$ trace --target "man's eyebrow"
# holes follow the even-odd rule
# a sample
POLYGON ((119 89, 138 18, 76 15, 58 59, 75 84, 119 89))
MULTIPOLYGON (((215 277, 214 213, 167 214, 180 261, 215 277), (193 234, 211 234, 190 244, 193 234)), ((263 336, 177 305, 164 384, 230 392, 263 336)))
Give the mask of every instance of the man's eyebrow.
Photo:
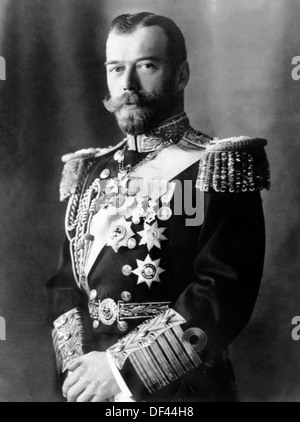
POLYGON ((110 65, 122 64, 121 63, 120 61, 108 61, 104 63, 105 68, 106 67, 110 65))
MULTIPOLYGON (((138 58, 136 61, 136 63, 143 61, 147 61, 145 60, 160 62, 165 61, 166 59, 165 57, 151 56, 143 56, 145 57, 138 58)), ((108 61, 104 63, 105 68, 106 67, 110 65, 116 65, 124 63, 124 62, 116 60, 112 61, 108 61)))
POLYGON ((146 56, 139 58, 137 61, 137 62, 149 60, 150 61, 155 61, 159 62, 164 60, 166 59, 161 57, 155 56, 146 56))

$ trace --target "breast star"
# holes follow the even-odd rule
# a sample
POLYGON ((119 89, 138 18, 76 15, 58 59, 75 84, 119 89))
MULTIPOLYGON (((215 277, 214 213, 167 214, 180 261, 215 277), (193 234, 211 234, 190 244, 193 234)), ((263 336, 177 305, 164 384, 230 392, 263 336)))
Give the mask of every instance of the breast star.
POLYGON ((140 245, 147 245, 148 252, 149 251, 155 246, 160 249, 161 249, 161 241, 166 240, 167 240, 167 237, 163 234, 166 229, 166 228, 161 227, 161 228, 158 227, 158 223, 156 221, 153 225, 147 224, 145 221, 144 226, 144 230, 137 233, 142 237, 142 238, 139 244, 140 245))
POLYGON ((111 226, 107 240, 107 245, 112 247, 116 253, 117 251, 118 253, 119 248, 123 246, 127 247, 128 244, 128 240, 135 235, 135 234, 131 228, 131 222, 127 222, 124 216, 118 220, 114 222, 111 226))
POLYGON ((152 260, 149 254, 147 256, 145 260, 146 261, 136 260, 137 262, 138 268, 133 271, 134 274, 138 276, 138 280, 137 284, 146 283, 150 290, 153 282, 161 282, 159 277, 161 273, 165 272, 165 270, 161 268, 160 267, 160 259, 153 261, 152 260))

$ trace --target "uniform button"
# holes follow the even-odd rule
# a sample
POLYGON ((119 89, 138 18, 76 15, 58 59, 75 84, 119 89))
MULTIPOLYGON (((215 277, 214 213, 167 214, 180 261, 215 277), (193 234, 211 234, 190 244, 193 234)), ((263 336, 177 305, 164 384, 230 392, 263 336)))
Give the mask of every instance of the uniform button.
POLYGON ((99 321, 95 321, 97 320, 93 321, 93 328, 96 329, 98 328, 100 324, 99 321))
POLYGON ((131 300, 132 298, 132 296, 130 292, 126 291, 124 291, 123 293, 122 291, 121 297, 123 301, 127 302, 131 300))
POLYGON ((123 275, 127 277, 131 275, 133 270, 131 266, 129 265, 125 265, 124 267, 123 265, 122 271, 123 275))
POLYGON ((92 301, 96 299, 97 297, 97 292, 96 290, 92 290, 90 293, 90 295, 89 299, 92 301))
POLYGON ((137 243, 136 239, 132 238, 131 237, 128 241, 128 244, 127 245, 129 249, 134 249, 136 247, 137 243))
POLYGON ((128 330, 128 323, 123 321, 118 323, 118 327, 119 331, 120 331, 124 332, 128 330))
POLYGON ((111 173, 109 169, 104 169, 100 174, 100 178, 103 179, 107 179, 110 175, 111 173))

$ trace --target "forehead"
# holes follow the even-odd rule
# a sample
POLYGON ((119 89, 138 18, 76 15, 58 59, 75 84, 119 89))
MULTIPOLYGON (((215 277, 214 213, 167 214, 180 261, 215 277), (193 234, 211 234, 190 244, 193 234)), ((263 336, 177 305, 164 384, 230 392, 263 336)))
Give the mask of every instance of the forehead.
POLYGON ((106 49, 107 61, 134 61, 143 57, 155 56, 161 58, 167 57, 168 40, 167 36, 162 28, 158 26, 151 26, 149 27, 145 27, 139 28, 130 34, 118 34, 114 32, 109 35, 106 49))

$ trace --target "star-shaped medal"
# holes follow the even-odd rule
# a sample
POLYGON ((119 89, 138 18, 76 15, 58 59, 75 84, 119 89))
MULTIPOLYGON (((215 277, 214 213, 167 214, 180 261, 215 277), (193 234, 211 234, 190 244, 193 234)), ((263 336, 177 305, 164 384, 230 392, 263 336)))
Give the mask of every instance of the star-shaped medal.
POLYGON ((160 259, 153 261, 152 260, 149 254, 144 261, 136 260, 137 262, 138 268, 133 271, 134 274, 138 276, 138 280, 137 284, 146 283, 150 290, 153 282, 161 282, 159 277, 161 273, 165 272, 165 270, 161 268, 160 267, 160 259))
POLYGON ((166 229, 167 228, 159 228, 157 222, 155 222, 152 226, 146 223, 144 223, 144 230, 137 233, 142 237, 142 238, 139 245, 147 245, 148 251, 149 251, 155 246, 160 249, 161 249, 161 241, 166 240, 167 240, 167 237, 163 234, 166 229))
POLYGON ((107 241, 107 245, 112 247, 116 253, 117 251, 118 253, 119 248, 123 246, 127 246, 128 244, 129 239, 133 237, 136 234, 132 231, 131 226, 131 222, 127 222, 124 216, 112 224, 108 237, 107 241))

